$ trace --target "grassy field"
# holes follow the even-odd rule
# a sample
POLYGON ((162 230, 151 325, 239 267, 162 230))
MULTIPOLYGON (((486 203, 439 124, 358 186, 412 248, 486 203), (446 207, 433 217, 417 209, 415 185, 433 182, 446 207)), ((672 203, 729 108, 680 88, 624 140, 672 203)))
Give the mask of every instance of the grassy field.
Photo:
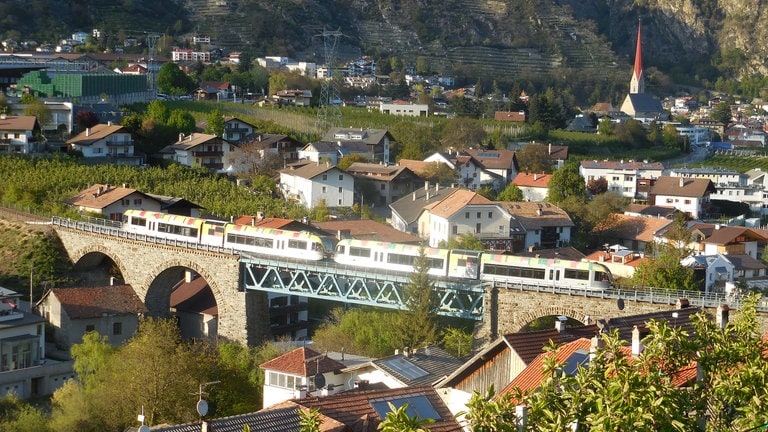
POLYGON ((733 169, 743 173, 752 169, 759 168, 764 171, 768 172, 768 155, 739 156, 723 155, 715 155, 701 162, 693 165, 692 166, 698 167, 713 167, 729 169, 733 169))

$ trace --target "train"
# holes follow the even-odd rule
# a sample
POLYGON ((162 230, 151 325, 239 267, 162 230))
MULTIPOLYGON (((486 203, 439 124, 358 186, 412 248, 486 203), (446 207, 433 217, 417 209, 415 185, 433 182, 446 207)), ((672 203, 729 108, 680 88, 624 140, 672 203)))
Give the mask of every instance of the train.
MULTIPOLYGON (((129 210, 124 213, 122 229, 133 233, 224 248, 273 257, 312 261, 331 260, 347 266, 398 272, 412 272, 421 247, 414 245, 365 240, 345 239, 338 241, 333 237, 302 231, 291 231, 247 225, 141 210, 129 210)), ((613 284, 612 274, 604 264, 594 262, 519 256, 485 251, 434 248, 426 247, 424 251, 429 267, 428 274, 439 277, 470 279, 494 282, 516 283, 597 290, 610 289, 613 284)))

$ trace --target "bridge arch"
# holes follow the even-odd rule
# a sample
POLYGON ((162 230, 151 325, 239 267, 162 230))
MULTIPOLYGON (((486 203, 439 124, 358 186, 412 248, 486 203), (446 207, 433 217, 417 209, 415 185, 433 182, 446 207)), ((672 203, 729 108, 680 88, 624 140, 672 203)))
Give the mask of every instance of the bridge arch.
POLYGON ((507 329, 505 329, 505 332, 521 332, 525 326, 538 319, 543 317, 554 316, 563 316, 583 322, 586 315, 584 311, 578 311, 575 309, 568 307, 554 305, 552 306, 541 307, 523 311, 520 312, 516 318, 514 325, 507 329))
POLYGON ((114 262, 121 274, 125 277, 127 273, 126 267, 123 263, 118 253, 101 244, 95 243, 88 246, 81 248, 70 254, 70 258, 76 268, 84 268, 86 269, 95 267, 101 264, 105 255, 107 257, 114 262))
POLYGON ((159 264, 148 270, 144 281, 139 287, 146 287, 146 291, 136 293, 142 298, 150 310, 150 314, 157 315, 167 315, 170 304, 171 288, 185 278, 187 269, 193 271, 205 280, 213 295, 218 306, 225 302, 225 296, 220 283, 215 276, 202 265, 193 261, 172 258, 159 264))

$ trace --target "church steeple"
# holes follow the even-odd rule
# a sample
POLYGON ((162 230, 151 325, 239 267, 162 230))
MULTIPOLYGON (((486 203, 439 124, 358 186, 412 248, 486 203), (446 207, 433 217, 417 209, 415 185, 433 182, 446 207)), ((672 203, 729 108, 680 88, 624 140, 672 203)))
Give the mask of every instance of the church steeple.
POLYGON ((637 42, 636 47, 634 67, 632 78, 630 84, 630 94, 645 93, 645 86, 643 74, 642 55, 641 22, 638 20, 637 42))

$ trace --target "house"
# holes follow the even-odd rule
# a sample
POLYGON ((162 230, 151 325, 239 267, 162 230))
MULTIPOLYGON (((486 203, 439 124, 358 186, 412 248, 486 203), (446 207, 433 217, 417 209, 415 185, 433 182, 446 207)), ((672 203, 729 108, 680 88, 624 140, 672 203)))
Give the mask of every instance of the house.
POLYGON ((82 342, 83 335, 90 331, 96 331, 107 339, 114 346, 120 345, 132 337, 138 327, 139 317, 149 311, 130 285, 111 285, 105 286, 74 288, 52 288, 36 304, 37 310, 54 329, 54 340, 57 345, 65 349, 82 342))
POLYGON ((375 432, 382 421, 391 410, 390 403, 396 408, 408 404, 406 412, 409 417, 419 417, 423 419, 430 419, 434 422, 421 427, 428 431, 443 432, 463 432, 463 428, 455 419, 453 415, 436 391, 430 385, 425 385, 392 389, 376 388, 369 388, 364 384, 357 389, 328 396, 297 399, 286 403, 285 405, 294 404, 307 409, 315 409, 322 415, 333 419, 345 425, 345 432, 375 432))
POLYGON ((174 47, 171 52, 171 60, 174 62, 191 61, 195 62, 199 61, 205 63, 210 63, 211 59, 211 54, 207 51, 196 51, 191 49, 187 49, 176 47, 174 47))
POLYGON ((638 26, 637 41, 633 74, 630 83, 630 90, 620 108, 622 112, 633 118, 641 121, 647 123, 658 120, 668 120, 669 114, 663 107, 660 101, 650 94, 645 92, 645 85, 642 60, 642 49, 641 26, 639 22, 638 26))
POLYGON ((637 252, 619 244, 615 244, 608 247, 607 250, 598 250, 586 256, 585 261, 598 262, 606 266, 611 272, 614 278, 625 278, 629 279, 633 277, 638 266, 648 261, 648 259, 643 252, 637 252))
POLYGON ((328 162, 334 165, 338 164, 342 157, 354 154, 361 155, 367 160, 371 161, 374 155, 370 153, 371 149, 368 145, 362 142, 328 142, 321 141, 310 143, 305 146, 297 153, 300 160, 308 160, 316 162, 328 162))
POLYGON ((734 281, 734 271, 735 267, 729 256, 718 254, 713 255, 695 255, 684 258, 681 262, 682 267, 691 267, 697 274, 697 279, 701 280, 703 285, 702 289, 706 294, 718 292, 725 293, 725 284, 734 281))
POLYGON ((657 179, 663 175, 664 167, 662 163, 645 161, 637 162, 632 160, 608 161, 610 160, 599 161, 595 160, 591 161, 585 160, 580 163, 579 172, 584 179, 587 186, 590 182, 601 178, 605 178, 607 182, 607 191, 618 193, 625 197, 633 199, 640 198, 639 194, 640 184, 643 179, 657 179))
POLYGON ((277 156, 283 164, 293 162, 298 160, 299 149, 303 146, 300 142, 286 135, 280 134, 254 133, 244 137, 237 143, 240 148, 242 153, 241 158, 247 160, 255 160, 259 162, 270 157, 277 156))
POLYGON ((625 215, 632 216, 653 217, 658 218, 674 219, 677 214, 680 213, 676 208, 672 207, 654 205, 634 204, 629 204, 626 208, 624 212, 625 215))
POLYGON ((419 218, 426 206, 441 200, 454 192, 458 188, 440 188, 439 185, 431 187, 429 182, 425 182, 425 186, 416 190, 409 195, 402 198, 389 205, 392 212, 392 218, 391 225, 397 230, 413 234, 419 234, 419 218))
POLYGON ((193 133, 187 136, 180 134, 178 141, 163 148, 160 153, 163 159, 173 161, 185 166, 192 167, 201 167, 213 170, 224 170, 224 160, 230 161, 233 157, 232 153, 239 152, 239 148, 235 145, 224 139, 211 134, 197 133, 193 133))
POLYGON ((388 388, 417 387, 415 386, 429 385, 452 373, 464 362, 436 346, 430 346, 421 349, 412 349, 406 348, 401 352, 397 349, 394 355, 377 359, 345 369, 345 372, 351 374, 351 380, 367 382, 371 384, 382 383, 388 388))
POLYGON ((430 247, 439 247, 441 243, 447 242, 450 238, 463 234, 471 234, 476 236, 483 242, 510 240, 510 214, 499 205, 476 193, 465 189, 457 189, 442 199, 425 205, 418 219, 418 233, 423 238, 428 239, 430 247))
POLYGON ((747 255, 757 259, 761 259, 768 238, 755 229, 738 226, 725 226, 718 224, 697 223, 690 226, 693 238, 699 239, 699 246, 696 252, 708 255, 720 254, 729 255, 747 255))
MULTIPOLYGON (((446 153, 438 152, 425 158, 424 162, 436 163, 443 163, 455 170, 458 183, 471 190, 476 190, 485 186, 489 186, 495 189, 500 189, 509 182, 505 181, 503 176, 493 171, 486 170, 480 162, 469 155, 461 152, 456 152, 450 151, 446 153)), ((400 163, 410 167, 414 164, 408 160, 404 162, 401 158, 400 163)))
POLYGON ((496 111, 494 114, 494 120, 497 121, 513 122, 520 123, 524 123, 526 119, 526 115, 525 111, 518 111, 514 112, 510 111, 496 111))
POLYGON ((337 238, 338 240, 345 239, 369 240, 393 243, 410 244, 420 244, 424 241, 419 237, 396 229, 391 226, 369 219, 356 219, 354 220, 346 220, 324 221, 312 222, 313 226, 323 230, 328 235, 337 238))
POLYGON ((227 100, 230 96, 230 86, 229 82, 202 81, 199 86, 194 92, 196 100, 217 100, 215 101, 227 100))
POLYGON ((307 347, 300 347, 261 364, 260 368, 264 371, 263 404, 264 408, 295 398, 303 398, 312 393, 320 391, 324 396, 336 393, 344 389, 347 377, 339 372, 347 366, 307 347))
POLYGON ((550 249, 565 246, 570 243, 571 235, 571 230, 575 225, 567 213, 555 205, 545 202, 497 202, 501 207, 516 221, 523 227, 525 238, 523 246, 525 249, 534 248, 550 249))
POLYGON ((280 182, 279 187, 285 198, 296 202, 308 208, 316 207, 321 201, 328 207, 351 207, 354 203, 354 192, 355 180, 353 176, 328 163, 298 162, 280 170, 280 182))
POLYGON ((396 100, 389 103, 380 101, 379 108, 380 113, 404 116, 421 117, 429 117, 429 104, 413 104, 415 103, 400 100, 396 100))
POLYGON ((395 140, 389 131, 382 129, 348 128, 341 128, 333 127, 328 131, 321 141, 327 142, 336 143, 343 148, 349 143, 364 143, 368 148, 368 160, 371 162, 379 162, 390 163, 390 149, 395 140))
POLYGON ((0 114, 0 154, 28 154, 41 151, 43 147, 43 143, 38 139, 41 135, 41 127, 35 116, 15 116, 3 114, 0 114))
POLYGON ((253 134, 255 130, 255 126, 236 117, 230 117, 224 116, 224 125, 222 138, 232 143, 238 143, 246 137, 253 134))
POLYGON ((217 338, 218 324, 218 307, 214 295, 205 279, 187 270, 184 279, 180 280, 172 289, 170 297, 170 309, 176 319, 183 339, 206 339, 211 342, 215 342, 217 338))
POLYGON ((89 128, 66 141, 67 144, 72 151, 79 151, 85 158, 102 157, 129 158, 134 156, 134 142, 131 133, 121 125, 113 125, 111 122, 106 124, 99 124, 89 128))
POLYGON ((376 164, 371 163, 355 162, 350 165, 346 171, 354 176, 358 185, 358 189, 362 190, 362 184, 366 183, 372 186, 365 192, 366 200, 365 204, 381 206, 387 206, 396 200, 416 189, 422 182, 420 178, 413 172, 409 169, 403 166, 376 164), (375 196, 367 195, 374 191, 375 196))
POLYGON ((506 150, 465 149, 463 153, 470 156, 475 161, 484 169, 500 176, 505 180, 505 183, 512 181, 519 171, 516 155, 514 151, 506 150))
MULTIPOLYGON (((711 201, 719 200, 743 203, 749 205, 750 209, 757 214, 763 214, 764 193, 762 185, 750 184, 750 175, 731 169, 699 167, 700 168, 677 168, 669 171, 669 175, 675 177, 698 178, 705 178, 711 180, 716 190, 710 196, 711 201)), ((728 203, 718 203, 718 207, 720 207, 728 203)))
MULTIPOLYGON (((206 419, 185 424, 157 426, 151 429, 155 432, 198 432, 205 431, 228 432, 244 432, 246 425, 251 431, 266 432, 300 431, 302 427, 300 411, 308 412, 309 411, 294 404, 293 405, 279 408, 267 408, 257 412, 236 415, 212 419, 206 419)), ((319 432, 345 432, 345 425, 329 417, 321 415, 320 420, 319 432)))
POLYGON ((689 178, 663 176, 657 179, 649 194, 649 204, 672 206, 684 213, 689 217, 696 219, 703 217, 709 211, 710 201, 710 195, 716 191, 716 190, 711 180, 703 178, 689 178))
POLYGON ((548 185, 551 178, 551 174, 539 173, 519 173, 511 182, 521 190, 525 201, 540 202, 545 200, 548 192, 548 185))
POLYGON ((122 221, 122 215, 126 210, 134 209, 159 212, 165 210, 163 203, 160 199, 124 186, 120 187, 107 184, 95 184, 66 200, 66 203, 76 208, 79 213, 91 213, 101 215, 113 221, 122 221))
POLYGON ((618 244, 630 250, 645 252, 656 240, 655 239, 663 236, 663 231, 673 223, 672 219, 620 214, 613 213, 603 220, 596 224, 591 233, 595 237, 595 241, 599 244, 603 243, 618 244))
POLYGON ((275 102, 279 105, 286 105, 307 107, 311 106, 312 92, 309 90, 292 89, 290 90, 281 90, 272 96, 275 102))

